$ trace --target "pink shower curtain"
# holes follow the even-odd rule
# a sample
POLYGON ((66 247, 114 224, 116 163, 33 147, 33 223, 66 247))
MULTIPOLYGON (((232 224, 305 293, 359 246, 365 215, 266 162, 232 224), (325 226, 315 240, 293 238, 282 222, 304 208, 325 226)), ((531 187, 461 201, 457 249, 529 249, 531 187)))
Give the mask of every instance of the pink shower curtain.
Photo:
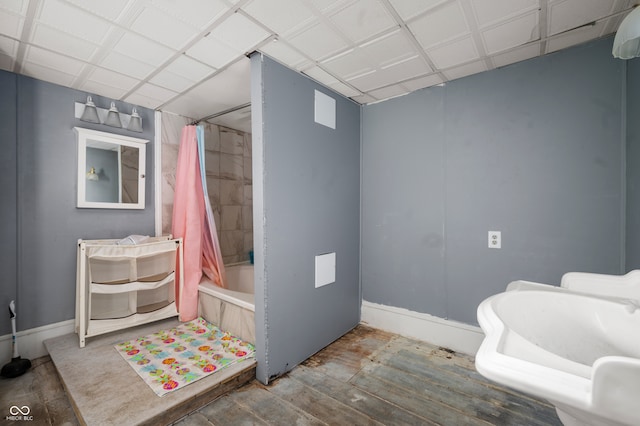
MULTIPOLYGON (((207 208, 210 209, 203 185, 198 150, 198 136, 203 136, 203 131, 195 126, 185 126, 182 131, 177 163, 172 225, 172 233, 175 238, 183 238, 184 274, 184 280, 181 293, 176 288, 176 299, 181 321, 190 321, 197 317, 198 286, 203 272, 215 283, 220 286, 224 286, 224 271, 218 244, 216 230, 212 215, 207 215, 207 208)), ((204 157, 203 151, 200 157, 204 157)))

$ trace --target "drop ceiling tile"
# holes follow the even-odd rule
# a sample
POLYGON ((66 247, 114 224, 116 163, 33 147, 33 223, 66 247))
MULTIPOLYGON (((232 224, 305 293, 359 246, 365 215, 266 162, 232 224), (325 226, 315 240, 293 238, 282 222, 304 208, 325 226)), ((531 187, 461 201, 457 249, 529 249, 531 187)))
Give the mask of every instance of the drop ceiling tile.
POLYGON ((110 25, 105 21, 75 7, 57 0, 48 0, 42 3, 42 7, 38 16, 38 20, 58 30, 95 44, 101 44, 110 29, 110 25))
POLYGON ((4 54, 0 52, 0 69, 8 71, 12 71, 13 70, 14 60, 12 57, 4 55, 4 54))
POLYGON ((351 49, 351 50, 322 62, 322 64, 328 71, 341 78, 346 80, 370 71, 375 69, 365 55, 359 49, 351 49))
POLYGON ((354 0, 310 0, 310 2, 316 9, 324 14, 328 14, 338 10, 354 2, 354 0))
POLYGON ((432 70, 420 56, 416 55, 416 56, 395 63, 382 68, 382 70, 391 74, 396 81, 406 80, 406 79, 432 72, 432 70))
POLYGON ((471 4, 473 7, 477 20, 479 28, 482 28, 497 22, 505 20, 530 11, 537 11, 539 6, 539 0, 474 0, 471 4))
POLYGON ((46 50, 33 46, 28 46, 25 52, 25 61, 40 66, 54 69, 73 76, 77 76, 82 70, 84 66, 83 62, 46 50))
POLYGON ((536 43, 525 46, 500 54, 493 56, 492 59, 496 67, 500 67, 504 66, 529 59, 540 55, 540 47, 539 43, 536 43))
POLYGON ((126 93, 128 91, 120 87, 115 87, 104 84, 103 83, 91 80, 88 80, 81 84, 79 89, 87 92, 116 100, 121 99, 126 93))
POLYGON ((401 96, 406 94, 410 91, 401 85, 395 85, 379 89, 369 92, 370 95, 380 100, 389 99, 395 97, 401 96))
POLYGON ((547 43, 547 53, 549 53, 591 40, 599 37, 604 27, 604 22, 599 22, 594 25, 580 28, 564 33, 555 37, 550 38, 547 43))
POLYGON ((13 58, 16 56, 18 48, 18 42, 10 38, 6 37, 0 35, 0 54, 13 58))
POLYGON ((355 96, 351 97, 351 99, 360 104, 365 104, 372 103, 377 101, 377 99, 367 94, 362 94, 364 95, 355 96))
POLYGON ((442 45, 427 51, 428 54, 438 69, 443 69, 455 66, 462 63, 476 59, 479 57, 476 47, 471 37, 468 37, 446 45, 442 45))
POLYGON ((85 61, 89 61, 98 48, 97 46, 79 38, 71 36, 42 24, 35 23, 31 42, 36 45, 44 47, 76 58, 85 61))
POLYGON ((260 0, 255 0, 242 8, 246 12, 254 18, 260 21, 277 34, 282 36, 299 29, 309 24, 317 19, 312 10, 303 3, 299 1, 281 0, 272 0, 268 1, 260 0))
POLYGON ((88 75, 87 80, 115 88, 119 88, 126 92, 133 88, 139 81, 130 77, 107 70, 102 68, 94 67, 93 71, 88 75))
POLYGON ((151 65, 158 66, 164 63, 176 52, 159 44, 146 39, 136 34, 127 31, 114 46, 113 49, 118 52, 127 56, 132 57, 151 65))
POLYGON ((482 32, 482 35, 487 53, 491 54, 517 46, 522 45, 531 41, 539 39, 538 13, 536 11, 511 20, 502 25, 497 26, 482 32))
POLYGON ((168 71, 165 69, 160 72, 153 77, 149 81, 154 84, 161 87, 171 90, 175 92, 182 92, 186 90, 195 84, 193 81, 180 76, 168 71))
POLYGON ((181 115, 185 117, 189 117, 194 119, 198 119, 206 116, 229 108, 230 106, 215 101, 211 95, 208 101, 191 96, 190 93, 179 97, 173 100, 169 103, 163 106, 163 110, 170 111, 181 115))
POLYGON ((403 20, 407 21, 416 16, 421 14, 426 11, 433 8, 438 5, 444 3, 449 0, 423 0, 419 1, 413 0, 389 0, 393 7, 403 20))
POLYGON ((433 74, 426 76, 417 78, 412 80, 406 81, 402 83, 405 87, 412 91, 437 85, 443 83, 442 78, 437 74, 433 74))
POLYGON ((154 8, 146 7, 140 13, 131 25, 130 29, 151 39, 165 45, 175 49, 179 49, 189 40, 198 34, 199 30, 186 24, 154 8))
POLYGON ((123 100, 128 103, 135 105, 137 105, 151 109, 155 109, 161 106, 163 103, 162 101, 142 95, 136 92, 135 92, 123 99, 123 100))
POLYGON ((4 10, 0 10, 0 34, 1 34, 17 39, 19 39, 21 35, 23 24, 24 19, 17 15, 13 13, 5 12, 4 10))
POLYGON ((237 51, 243 54, 248 52, 259 43, 269 37, 270 33, 247 18, 238 12, 225 19, 220 25, 213 29, 208 37, 213 37, 218 40, 237 51))
POLYGON ((558 1, 550 3, 548 15, 548 35, 554 35, 564 31, 572 29, 607 16, 613 9, 615 0, 566 0, 564 1, 558 1))
POLYGON ((332 89, 346 97, 350 97, 357 96, 361 95, 361 92, 341 82, 338 81, 334 83, 327 86, 332 89))
POLYGON ((205 78, 214 72, 214 68, 210 67, 184 55, 181 55, 165 67, 165 70, 189 80, 197 82, 205 78))
POLYGON ((375 71, 357 77, 349 80, 347 82, 362 92, 368 92, 374 89, 390 84, 394 82, 389 79, 389 75, 383 71, 375 71))
POLYGON ((66 0, 66 1, 94 14, 104 18, 110 21, 116 21, 122 14, 129 4, 131 0, 111 0, 107 1, 101 0, 66 0))
POLYGON ((454 1, 437 8, 425 15, 417 19, 408 25, 409 28, 423 47, 428 48, 468 33, 469 29, 465 17, 464 13, 458 1, 454 1))
POLYGON ((383 67, 414 56, 418 53, 402 31, 395 31, 384 36, 359 46, 360 52, 370 60, 368 61, 383 67))
POLYGON ((444 71, 443 73, 448 80, 453 80, 464 77, 470 75, 480 73, 487 70, 485 62, 483 60, 467 64, 444 71))
POLYGON ((320 22, 288 39, 289 43, 305 53, 314 60, 320 60, 348 47, 346 42, 328 26, 320 22))
POLYGON ((230 8, 226 3, 220 0, 191 0, 187 3, 181 1, 171 0, 152 0, 151 3, 158 8, 188 24, 195 26, 200 29, 204 29, 227 12, 230 8))
POLYGON ((151 99, 154 99, 162 103, 166 102, 175 97, 178 93, 159 86, 148 83, 146 83, 141 86, 137 88, 134 93, 151 99))
POLYGON ((240 56, 242 56, 242 53, 233 49, 225 44, 212 37, 208 36, 202 39, 195 44, 188 50, 186 52, 187 55, 215 68, 221 68, 240 56))
POLYGON ((47 67, 32 63, 23 63, 21 70, 22 74, 41 80, 64 86, 68 87, 71 86, 75 78, 75 76, 47 67))
POLYGON ((359 0, 348 6, 331 16, 330 19, 351 41, 358 43, 364 40, 372 37, 392 27, 397 24, 381 3, 376 0, 359 0))
POLYGON ((214 78, 208 79, 189 92, 195 97, 201 97, 208 102, 214 96, 218 102, 230 104, 228 106, 235 106, 244 103, 250 102, 250 96, 251 79, 250 75, 251 61, 246 57, 233 64, 223 71, 216 74, 214 78), (215 96, 210 95, 215 92, 215 96))
POLYGON ((0 8, 20 15, 25 16, 27 11, 28 0, 4 0, 0 2, 0 8))
POLYGON ((425 62, 417 56, 382 69, 377 70, 375 73, 371 73, 348 80, 350 84, 362 91, 368 92, 379 87, 385 86, 431 72, 431 70, 425 62))
POLYGON ((279 40, 273 40, 273 41, 259 48, 259 50, 267 55, 292 68, 296 69, 301 65, 308 61, 304 56, 283 41, 279 40))
POLYGON ((339 81, 335 77, 319 67, 317 66, 311 68, 304 71, 304 74, 308 75, 308 76, 324 85, 328 86, 328 85, 337 83, 339 81))
POLYGON ((140 80, 144 79, 148 75, 155 70, 155 67, 139 61, 128 56, 126 56, 114 51, 110 51, 100 62, 100 66, 111 70, 116 71, 140 80))

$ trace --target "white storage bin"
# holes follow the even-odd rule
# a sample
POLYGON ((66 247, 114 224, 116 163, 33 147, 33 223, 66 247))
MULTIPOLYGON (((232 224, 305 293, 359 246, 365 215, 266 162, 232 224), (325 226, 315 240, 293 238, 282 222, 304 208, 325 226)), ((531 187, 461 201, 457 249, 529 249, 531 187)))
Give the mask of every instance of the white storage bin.
POLYGON ((84 348, 85 338, 178 315, 175 300, 176 282, 182 282, 182 275, 177 281, 176 270, 182 271, 182 240, 165 236, 146 239, 143 244, 125 245, 117 245, 118 240, 78 240, 78 260, 76 298, 76 331, 79 336, 80 346, 84 348))

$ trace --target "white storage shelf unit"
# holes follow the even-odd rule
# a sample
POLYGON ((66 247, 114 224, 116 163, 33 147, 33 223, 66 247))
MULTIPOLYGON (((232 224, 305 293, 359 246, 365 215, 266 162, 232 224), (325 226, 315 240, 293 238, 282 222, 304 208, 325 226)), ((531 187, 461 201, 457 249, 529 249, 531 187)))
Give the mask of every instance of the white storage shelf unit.
POLYGON ((176 274, 182 272, 182 240, 166 236, 150 238, 141 244, 129 245, 118 245, 116 240, 78 240, 76 304, 76 331, 79 336, 80 347, 84 347, 86 338, 178 315, 175 302, 176 274))

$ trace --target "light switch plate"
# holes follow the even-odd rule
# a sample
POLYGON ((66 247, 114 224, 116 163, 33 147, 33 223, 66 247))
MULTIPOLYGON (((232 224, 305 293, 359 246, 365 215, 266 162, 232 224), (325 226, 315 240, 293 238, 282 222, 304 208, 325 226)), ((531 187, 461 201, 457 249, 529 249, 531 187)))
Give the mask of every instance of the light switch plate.
POLYGON ((315 288, 317 288, 335 282, 336 257, 336 253, 334 252, 315 256, 315 288))

